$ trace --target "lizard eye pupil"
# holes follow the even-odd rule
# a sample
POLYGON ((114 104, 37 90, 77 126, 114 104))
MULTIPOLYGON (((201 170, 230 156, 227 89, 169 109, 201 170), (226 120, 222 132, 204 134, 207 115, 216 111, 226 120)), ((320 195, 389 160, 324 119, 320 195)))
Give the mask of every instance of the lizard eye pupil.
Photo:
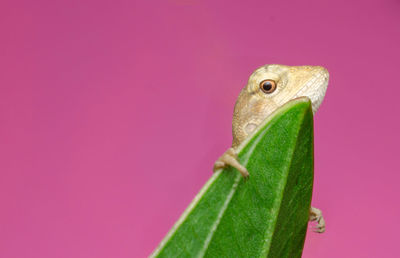
POLYGON ((269 94, 275 91, 276 87, 276 85, 275 81, 271 80, 265 80, 260 83, 260 87, 263 92, 269 94))
POLYGON ((263 85, 263 89, 266 91, 270 91, 272 88, 272 84, 269 82, 265 82, 263 85))

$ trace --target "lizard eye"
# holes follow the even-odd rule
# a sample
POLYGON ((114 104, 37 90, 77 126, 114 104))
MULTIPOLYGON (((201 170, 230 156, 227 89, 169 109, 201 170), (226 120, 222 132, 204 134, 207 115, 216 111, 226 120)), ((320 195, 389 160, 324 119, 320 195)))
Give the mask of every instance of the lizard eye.
POLYGON ((269 79, 265 80, 260 83, 260 87, 263 92, 267 94, 269 94, 275 91, 276 89, 276 82, 274 80, 270 80, 269 79))

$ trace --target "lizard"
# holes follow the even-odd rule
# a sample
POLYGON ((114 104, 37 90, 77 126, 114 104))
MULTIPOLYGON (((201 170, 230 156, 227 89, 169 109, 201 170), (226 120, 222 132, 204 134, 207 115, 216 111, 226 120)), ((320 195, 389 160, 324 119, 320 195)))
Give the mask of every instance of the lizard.
MULTIPOLYGON (((290 66, 274 64, 261 66, 250 75, 247 85, 241 91, 235 103, 232 124, 232 129, 233 137, 232 146, 220 156, 214 164, 213 171, 216 171, 227 166, 231 166, 237 169, 246 180, 249 176, 249 173, 245 167, 241 165, 238 159, 236 148, 270 115, 278 108, 290 100, 300 97, 308 97, 311 101, 313 115, 317 111, 325 95, 328 86, 329 76, 328 70, 320 66, 290 66)), ((310 206, 310 211, 309 220, 318 222, 314 231, 320 233, 325 232, 325 221, 320 210, 310 206)))

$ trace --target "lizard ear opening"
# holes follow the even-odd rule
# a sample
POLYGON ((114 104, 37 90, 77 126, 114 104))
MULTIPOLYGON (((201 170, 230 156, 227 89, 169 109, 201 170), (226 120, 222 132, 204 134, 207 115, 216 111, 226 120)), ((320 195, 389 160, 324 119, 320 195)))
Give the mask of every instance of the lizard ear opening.
POLYGON ((260 88, 264 93, 269 94, 270 94, 276 90, 276 82, 274 80, 266 79, 268 80, 263 80, 260 84, 260 88))

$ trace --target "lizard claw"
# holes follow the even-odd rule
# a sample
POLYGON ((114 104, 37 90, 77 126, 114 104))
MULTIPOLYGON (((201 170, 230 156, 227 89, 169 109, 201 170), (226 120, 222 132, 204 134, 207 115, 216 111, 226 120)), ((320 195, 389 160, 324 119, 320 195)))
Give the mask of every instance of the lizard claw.
POLYGON ((213 172, 215 172, 219 169, 223 168, 227 165, 222 161, 220 161, 219 159, 214 163, 213 172))
POLYGON ((249 174, 246 168, 239 163, 238 158, 236 151, 232 148, 229 148, 214 164, 213 171, 216 172, 216 170, 223 168, 229 165, 235 168, 241 173, 245 180, 249 179, 249 174))
POLYGON ((321 233, 325 232, 325 221, 322 215, 322 211, 316 208, 312 207, 311 206, 309 220, 312 221, 316 221, 317 223, 317 224, 313 229, 314 232, 321 233))

